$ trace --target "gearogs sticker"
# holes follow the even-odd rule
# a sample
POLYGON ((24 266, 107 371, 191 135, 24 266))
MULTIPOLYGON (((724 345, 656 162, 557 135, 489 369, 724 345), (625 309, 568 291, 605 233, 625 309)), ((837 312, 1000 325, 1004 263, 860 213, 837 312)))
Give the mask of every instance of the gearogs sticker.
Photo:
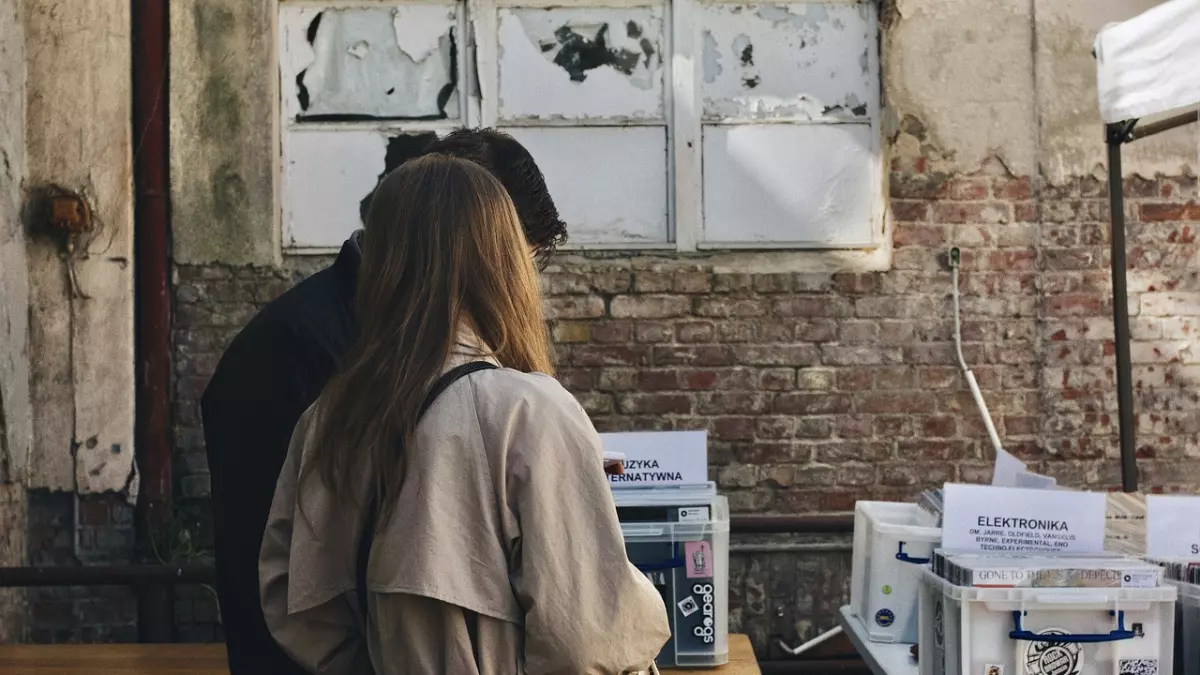
POLYGON ((714 644, 714 604, 713 585, 706 583, 702 584, 698 583, 693 586, 693 593, 700 596, 703 620, 701 625, 696 626, 693 630, 693 634, 701 639, 706 644, 714 644))
MULTIPOLYGON (((1026 648, 1024 662, 1028 675, 1080 675, 1083 669, 1083 657, 1081 644, 1075 643, 1064 643, 1030 642, 1026 648)), ((1066 631, 1054 628, 1048 628, 1038 632, 1039 635, 1067 635, 1066 631)))

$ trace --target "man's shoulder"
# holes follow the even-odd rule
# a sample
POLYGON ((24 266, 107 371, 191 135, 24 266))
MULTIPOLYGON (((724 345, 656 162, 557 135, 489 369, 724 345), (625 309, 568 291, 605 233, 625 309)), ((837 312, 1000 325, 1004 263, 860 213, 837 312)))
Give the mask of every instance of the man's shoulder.
POLYGON ((300 282, 270 302, 252 318, 232 340, 219 361, 206 393, 226 379, 232 379, 231 385, 241 387, 253 381, 255 372, 277 368, 282 361, 320 356, 309 352, 330 349, 329 345, 344 342, 352 310, 342 293, 341 285, 332 268, 325 268, 300 282))
POLYGON ((263 340, 274 339, 302 338, 306 334, 315 331, 324 323, 345 311, 338 280, 332 268, 325 268, 298 283, 264 306, 262 310, 252 318, 233 340, 226 353, 251 347, 260 347, 270 349, 271 345, 263 340))

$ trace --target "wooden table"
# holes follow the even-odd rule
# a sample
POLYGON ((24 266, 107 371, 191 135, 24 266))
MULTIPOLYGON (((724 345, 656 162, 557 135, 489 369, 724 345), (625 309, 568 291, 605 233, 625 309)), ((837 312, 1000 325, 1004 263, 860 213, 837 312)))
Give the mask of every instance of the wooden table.
MULTIPOLYGON (((221 644, 107 644, 103 645, 34 645, 0 646, 0 675, 228 675, 225 647, 221 644)), ((668 670, 663 673, 678 675, 762 675, 746 635, 729 635, 730 663, 722 668, 699 670, 668 670)))

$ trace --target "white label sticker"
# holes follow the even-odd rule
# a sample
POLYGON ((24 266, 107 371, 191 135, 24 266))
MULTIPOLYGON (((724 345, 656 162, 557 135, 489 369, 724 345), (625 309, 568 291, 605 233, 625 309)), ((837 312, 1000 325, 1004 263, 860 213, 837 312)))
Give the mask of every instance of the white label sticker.
POLYGON ((687 507, 678 509, 678 522, 706 522, 710 520, 709 507, 687 507))
POLYGON ((681 613, 685 617, 689 617, 697 611, 699 610, 699 606, 693 596, 689 596, 678 603, 676 603, 681 613))
POLYGON ((1150 659, 1132 659, 1128 660, 1121 660, 1119 664, 1119 675, 1158 675, 1159 671, 1158 661, 1150 659))
POLYGON ((1158 576, 1156 572, 1148 570, 1146 571, 1139 571, 1125 572, 1122 577, 1122 588, 1152 588, 1158 586, 1158 576))

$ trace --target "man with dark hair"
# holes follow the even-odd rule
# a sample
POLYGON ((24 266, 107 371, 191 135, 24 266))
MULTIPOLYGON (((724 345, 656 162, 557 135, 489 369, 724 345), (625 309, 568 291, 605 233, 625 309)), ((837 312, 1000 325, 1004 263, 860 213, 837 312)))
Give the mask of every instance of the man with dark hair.
MULTIPOLYGON (((336 261, 270 303, 238 334, 224 354, 202 398, 201 407, 211 480, 218 595, 227 644, 231 675, 304 675, 304 671, 287 657, 269 634, 260 604, 258 560, 265 524, 293 429, 302 413, 313 404, 357 335, 354 300, 359 261, 361 232, 345 242, 336 261)), ((412 155, 387 158, 393 167, 413 157, 436 152, 472 160, 492 172, 510 193, 530 245, 543 260, 566 239, 566 232, 537 165, 528 151, 510 136, 496 131, 460 129, 439 140, 402 144, 412 155)))

